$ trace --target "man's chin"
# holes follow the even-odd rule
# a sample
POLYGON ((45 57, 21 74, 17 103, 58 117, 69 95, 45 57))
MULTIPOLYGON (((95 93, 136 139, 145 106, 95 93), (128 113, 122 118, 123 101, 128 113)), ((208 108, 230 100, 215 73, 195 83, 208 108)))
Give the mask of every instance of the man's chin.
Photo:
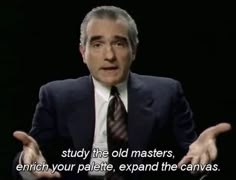
POLYGON ((122 81, 121 80, 116 78, 117 79, 113 78, 105 78, 107 79, 102 79, 101 81, 104 85, 109 86, 113 86, 118 84, 122 81))

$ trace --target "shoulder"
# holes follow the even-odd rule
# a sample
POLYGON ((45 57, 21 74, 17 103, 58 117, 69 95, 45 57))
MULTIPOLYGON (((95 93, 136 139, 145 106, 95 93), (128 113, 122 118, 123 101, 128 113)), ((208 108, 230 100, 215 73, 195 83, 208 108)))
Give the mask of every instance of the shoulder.
POLYGON ((45 84, 40 87, 40 94, 42 93, 46 93, 51 94, 51 93, 58 96, 68 94, 74 94, 80 91, 80 89, 86 89, 86 87, 89 87, 90 81, 90 77, 88 76, 85 76, 74 79, 71 79, 57 80, 49 82, 45 84))
POLYGON ((155 89, 160 91, 161 90, 175 90, 181 88, 182 85, 181 84, 179 81, 173 78, 167 77, 156 76, 146 75, 142 75, 133 73, 132 76, 134 76, 140 83, 141 84, 149 89, 155 89))
POLYGON ((71 88, 69 87, 73 86, 71 87, 76 86, 79 84, 87 83, 89 80, 89 76, 84 76, 82 77, 81 77, 73 79, 69 79, 57 80, 49 82, 43 85, 42 86, 42 87, 49 88, 71 88))

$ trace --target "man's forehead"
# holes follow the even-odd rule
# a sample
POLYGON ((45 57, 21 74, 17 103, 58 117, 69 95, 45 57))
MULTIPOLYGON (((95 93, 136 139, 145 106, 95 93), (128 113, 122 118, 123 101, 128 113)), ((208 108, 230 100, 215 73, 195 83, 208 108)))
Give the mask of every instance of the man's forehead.
POLYGON ((103 18, 93 18, 88 22, 87 27, 87 33, 92 32, 105 31, 109 32, 109 30, 113 32, 118 32, 127 33, 128 31, 128 26, 127 22, 121 19, 117 19, 103 18))
POLYGON ((121 39, 128 40, 128 30, 127 23, 119 19, 115 20, 114 19, 100 18, 94 18, 90 20, 87 27, 87 35, 88 39, 92 40, 97 39, 111 39, 109 40, 117 39, 121 39))
POLYGON ((94 17, 90 18, 90 21, 89 19, 88 23, 95 22, 101 22, 105 21, 108 22, 121 23, 126 24, 128 23, 126 19, 120 16, 116 17, 111 17, 105 16, 103 17, 94 17))

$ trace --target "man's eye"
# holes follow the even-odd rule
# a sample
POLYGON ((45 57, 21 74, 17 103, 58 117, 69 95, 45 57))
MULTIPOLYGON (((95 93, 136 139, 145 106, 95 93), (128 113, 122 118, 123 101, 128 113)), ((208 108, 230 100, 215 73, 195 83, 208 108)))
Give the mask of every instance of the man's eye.
POLYGON ((101 43, 96 43, 92 44, 93 47, 96 48, 101 47, 101 43))
POLYGON ((118 46, 124 47, 125 45, 125 43, 121 41, 119 41, 115 42, 115 45, 118 46))
POLYGON ((117 45, 120 46, 124 46, 124 43, 121 42, 117 42, 117 45))

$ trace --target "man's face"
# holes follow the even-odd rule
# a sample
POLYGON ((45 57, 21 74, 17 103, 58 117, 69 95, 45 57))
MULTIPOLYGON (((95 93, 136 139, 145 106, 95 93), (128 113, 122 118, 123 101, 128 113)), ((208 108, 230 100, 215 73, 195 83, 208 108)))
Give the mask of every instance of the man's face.
POLYGON ((135 57, 135 52, 132 51, 130 40, 128 38, 128 27, 126 22, 122 20, 113 20, 105 18, 101 19, 97 18, 92 18, 89 22, 86 29, 87 39, 85 46, 81 45, 80 47, 80 51, 82 55, 84 63, 86 64, 90 72, 94 78, 104 84, 109 86, 114 85, 123 81, 127 77, 129 70, 131 64, 135 57))

